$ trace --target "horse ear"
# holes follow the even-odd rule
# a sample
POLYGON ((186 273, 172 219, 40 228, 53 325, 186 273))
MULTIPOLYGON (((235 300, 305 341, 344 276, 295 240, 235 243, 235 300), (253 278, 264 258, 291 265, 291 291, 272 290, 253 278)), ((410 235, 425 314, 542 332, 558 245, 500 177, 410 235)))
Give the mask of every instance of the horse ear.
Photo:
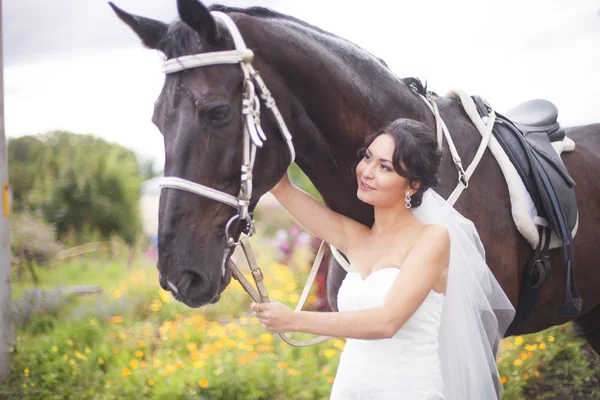
POLYGON ((193 29, 204 39, 213 45, 217 45, 219 37, 217 25, 209 10, 198 0, 177 0, 177 5, 180 19, 193 29))
POLYGON ((109 4, 118 17, 130 27, 138 36, 142 41, 145 46, 152 49, 161 50, 158 46, 160 40, 167 31, 168 29, 168 24, 163 23, 163 22, 139 16, 128 13, 118 7, 110 1, 109 4))

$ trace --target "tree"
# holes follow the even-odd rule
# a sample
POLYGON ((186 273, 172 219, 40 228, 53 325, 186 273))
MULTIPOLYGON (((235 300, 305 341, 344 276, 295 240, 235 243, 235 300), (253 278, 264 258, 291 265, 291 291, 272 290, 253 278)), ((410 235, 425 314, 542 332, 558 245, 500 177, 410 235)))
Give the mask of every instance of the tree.
POLYGON ((91 135, 78 135, 68 132, 56 131, 43 135, 27 136, 9 140, 9 176, 13 190, 14 207, 17 211, 26 210, 41 210, 46 220, 55 225, 58 238, 72 237, 79 243, 88 240, 90 232, 95 232, 102 238, 107 239, 114 234, 121 236, 127 243, 132 244, 140 230, 139 203, 139 189, 142 181, 136 156, 131 150, 91 135))

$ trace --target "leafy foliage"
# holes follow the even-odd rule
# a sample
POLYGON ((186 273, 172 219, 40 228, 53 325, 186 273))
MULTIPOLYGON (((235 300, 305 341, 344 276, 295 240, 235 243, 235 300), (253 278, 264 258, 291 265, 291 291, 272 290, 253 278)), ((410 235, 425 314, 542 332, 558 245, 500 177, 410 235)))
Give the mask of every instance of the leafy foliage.
POLYGON ((56 131, 43 135, 22 137, 10 139, 8 144, 9 164, 9 178, 13 193, 13 206, 16 211, 31 210, 41 210, 47 221, 55 225, 57 236, 63 238, 67 233, 79 243, 84 242, 87 238, 85 234, 96 231, 101 238, 108 238, 113 234, 119 235, 129 244, 133 243, 140 228, 138 204, 139 188, 142 180, 136 156, 132 151, 121 146, 90 135, 78 135, 68 132, 56 131))

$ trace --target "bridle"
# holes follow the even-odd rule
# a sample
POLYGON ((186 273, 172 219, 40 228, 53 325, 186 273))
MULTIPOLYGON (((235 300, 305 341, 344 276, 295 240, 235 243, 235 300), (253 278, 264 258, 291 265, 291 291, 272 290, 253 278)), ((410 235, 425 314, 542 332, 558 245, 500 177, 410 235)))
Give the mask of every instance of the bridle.
MULTIPOLYGON (((199 67, 215 65, 238 64, 244 74, 242 105, 243 123, 243 159, 241 167, 241 184, 239 194, 235 197, 229 194, 182 178, 170 176, 161 179, 160 187, 184 190, 228 205, 236 209, 237 213, 228 220, 225 229, 226 244, 221 265, 222 277, 226 272, 226 268, 230 269, 234 278, 238 280, 246 292, 258 303, 270 302, 263 280, 263 276, 248 240, 255 232, 254 220, 249 210, 252 193, 253 168, 257 149, 264 145, 266 137, 261 127, 260 112, 260 98, 272 114, 289 149, 291 166, 295 159, 295 151, 290 133, 271 93, 258 73, 251 65, 255 54, 247 48, 239 30, 231 18, 222 12, 212 11, 212 16, 221 21, 226 27, 234 41, 235 50, 195 54, 169 59, 164 63, 164 72, 168 74, 199 67), (255 289, 231 259, 227 259, 232 249, 238 245, 242 247, 256 285, 255 289), (236 242, 230 233, 231 225, 236 221, 247 223, 244 232, 247 235, 236 242), (257 97, 257 89, 261 98, 257 97)), ((434 97, 419 95, 430 108, 436 120, 438 145, 442 147, 442 133, 446 138, 458 175, 458 184, 448 200, 453 205, 464 189, 468 188, 468 182, 482 156, 490 136, 493 120, 481 129, 483 137, 476 155, 468 169, 463 171, 460 158, 447 128, 439 113, 434 97)), ((318 250, 306 283, 295 310, 301 310, 309 292, 325 253, 325 242, 323 241, 318 250)), ((318 336, 306 341, 298 342, 289 338, 284 334, 278 334, 288 344, 299 347, 319 343, 331 338, 327 336, 318 336)), ((348 273, 351 267, 348 262, 335 247, 329 245, 333 256, 348 273)), ((471 98, 465 97, 463 104, 471 98)))

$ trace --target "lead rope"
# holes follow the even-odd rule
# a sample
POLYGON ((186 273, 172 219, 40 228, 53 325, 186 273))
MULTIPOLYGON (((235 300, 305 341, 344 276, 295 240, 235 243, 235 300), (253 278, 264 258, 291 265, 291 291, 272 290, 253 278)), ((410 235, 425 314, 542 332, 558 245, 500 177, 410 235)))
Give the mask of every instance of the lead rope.
MULTIPOLYGON (((228 266, 231 270, 233 276, 256 303, 269 303, 270 301, 266 287, 264 284, 264 277, 258 265, 248 237, 244 237, 239 242, 246 257, 256 287, 255 289, 231 259, 228 262, 228 266)), ((320 246, 312 266, 307 282, 294 311, 301 311, 306 300, 317 273, 325 252, 325 242, 323 241, 320 246)), ((289 337, 284 333, 278 333, 282 340, 295 347, 304 347, 320 343, 332 337, 320 335, 305 341, 297 341, 289 337)))

